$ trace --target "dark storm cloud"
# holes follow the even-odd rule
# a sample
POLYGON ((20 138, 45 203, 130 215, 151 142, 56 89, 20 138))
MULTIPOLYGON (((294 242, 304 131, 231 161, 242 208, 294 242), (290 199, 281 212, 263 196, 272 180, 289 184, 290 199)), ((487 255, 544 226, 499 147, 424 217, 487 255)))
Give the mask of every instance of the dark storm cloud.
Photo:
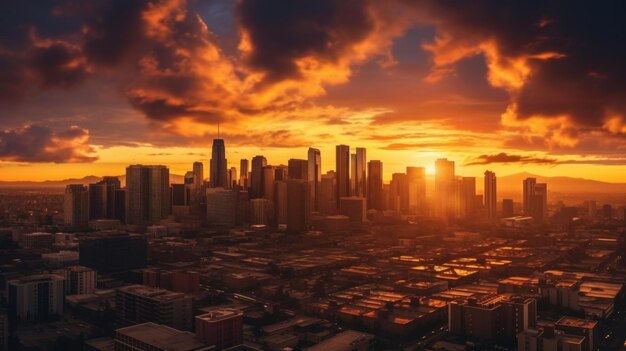
POLYGON ((87 130, 73 126, 66 130, 58 133, 47 127, 36 125, 31 125, 20 129, 0 131, 0 160, 4 161, 23 162, 52 162, 56 163, 75 162, 92 162, 98 159, 92 155, 94 151, 87 143, 89 138, 89 134, 87 130))
POLYGON ((437 0, 413 2, 408 0, 404 3, 416 8, 421 17, 437 26, 440 34, 451 38, 449 49, 475 46, 491 42, 495 47, 495 60, 504 65, 518 58, 526 59, 530 72, 519 89, 511 94, 517 109, 517 117, 523 119, 538 115, 546 117, 569 115, 577 125, 599 127, 613 114, 626 115, 626 70, 623 65, 626 60, 626 4, 620 1, 517 1, 485 0, 469 1, 437 0))
POLYGON ((272 81, 287 78, 298 78, 300 73, 296 60, 306 57, 312 57, 322 61, 333 62, 339 59, 354 44, 364 40, 374 28, 374 20, 370 11, 371 2, 366 0, 304 0, 300 1, 282 0, 241 0, 237 7, 239 23, 248 35, 252 49, 246 61, 254 68, 266 72, 268 79, 272 81))

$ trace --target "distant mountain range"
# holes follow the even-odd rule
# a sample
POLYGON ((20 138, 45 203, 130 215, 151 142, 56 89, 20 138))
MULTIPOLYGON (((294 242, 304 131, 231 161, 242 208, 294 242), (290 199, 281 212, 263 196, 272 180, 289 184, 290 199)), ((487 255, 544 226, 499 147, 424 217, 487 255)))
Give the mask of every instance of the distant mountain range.
MULTIPOLYGON (((626 183, 612 183, 582 178, 566 177, 548 177, 526 173, 519 173, 506 176, 501 176, 497 178, 497 184, 498 192, 504 194, 509 193, 521 195, 522 189, 522 181, 527 178, 532 177, 537 178, 537 182, 543 183, 547 183, 549 192, 556 193, 587 194, 611 194, 615 195, 622 194, 626 195, 626 183)), ((69 184, 83 184, 85 185, 97 182, 103 178, 96 176, 85 176, 87 177, 52 181, 0 181, 0 187, 5 188, 62 188, 69 184)), ((183 183, 183 175, 170 174, 170 181, 173 183, 183 183)), ((483 183, 483 177, 476 178, 477 193, 482 193, 483 183)), ((428 186, 432 188, 434 181, 434 177, 430 176, 428 180, 428 186)), ((125 180, 123 176, 118 176, 123 184, 125 180)))

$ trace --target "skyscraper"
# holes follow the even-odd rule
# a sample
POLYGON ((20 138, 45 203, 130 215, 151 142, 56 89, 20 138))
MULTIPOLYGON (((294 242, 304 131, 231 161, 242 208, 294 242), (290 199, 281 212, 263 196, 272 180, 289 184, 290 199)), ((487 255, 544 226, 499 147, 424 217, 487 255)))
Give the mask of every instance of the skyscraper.
POLYGON ((462 177, 457 180, 456 184, 457 202, 457 217, 463 219, 470 219, 475 214, 476 194, 476 186, 475 177, 462 177))
POLYGON ((449 219, 455 216, 455 165, 454 161, 449 161, 446 159, 437 159, 435 165, 436 169, 435 184, 435 209, 437 217, 444 219, 449 219))
POLYGON ((246 189, 250 186, 248 178, 249 168, 249 161, 246 159, 241 159, 240 162, 240 176, 239 185, 246 189))
POLYGON ((496 173, 487 170, 484 174, 484 205, 486 209, 487 214, 487 218, 491 220, 496 218, 497 191, 496 182, 496 173))
POLYGON ((531 216, 531 209, 532 199, 534 192, 534 187, 536 183, 536 178, 526 178, 523 182, 523 214, 526 216, 531 216))
POLYGON ((408 184, 409 200, 409 209, 414 212, 423 214, 426 206, 426 181, 425 168, 421 167, 407 167, 408 184))
POLYGON ((390 183, 389 198, 389 209, 397 211, 404 211, 408 210, 409 206, 408 178, 406 174, 402 173, 392 173, 392 179, 390 183))
POLYGON ((383 163, 378 160, 373 160, 368 163, 368 175, 367 182, 368 186, 367 193, 367 208, 370 209, 383 210, 383 163))
POLYGON ((82 228, 88 226, 88 207, 89 209, 88 201, 89 201, 87 188, 85 186, 78 184, 72 184, 66 186, 64 197, 64 221, 66 225, 82 228))
POLYGON ((337 145, 336 148, 336 188, 337 192, 336 201, 336 208, 340 207, 339 206, 339 199, 342 197, 346 197, 350 196, 350 149, 348 145, 337 145))
POLYGON ((274 166, 268 165, 263 167, 263 193, 262 197, 270 201, 273 205, 275 201, 275 170, 274 166))
POLYGON ((237 202, 238 192, 221 188, 210 188, 206 190, 207 213, 206 215, 208 224, 226 226, 230 227, 235 226, 237 215, 237 202))
POLYGON ((223 139, 214 139, 212 149, 212 157, 210 161, 210 187, 214 188, 219 187, 227 188, 227 161, 225 157, 225 145, 223 139))
POLYGON ((288 175, 289 179, 308 180, 308 161, 301 159, 288 159, 288 175))
POLYGON ((306 180, 290 179, 286 181, 287 185, 287 215, 286 222, 288 230, 304 231, 309 229, 311 220, 310 199, 310 188, 309 184, 306 180))
POLYGON ((336 172, 332 171, 328 171, 326 174, 322 175, 320 184, 319 197, 319 212, 324 215, 332 215, 337 213, 337 202, 336 195, 337 197, 336 180, 336 172))
POLYGON ((252 160, 251 174, 250 185, 250 191, 249 198, 252 199, 259 198, 263 196, 263 167, 266 167, 267 161, 265 157, 260 155, 256 155, 252 160))
POLYGON ((237 179, 237 171, 236 167, 232 167, 227 170, 228 187, 229 189, 233 188, 238 183, 237 179))
POLYGON ((158 165, 154 166, 150 165, 132 165, 126 168, 126 220, 128 224, 144 226, 158 223, 161 219, 165 219, 169 215, 171 207, 171 203, 169 175, 169 170, 166 166, 158 165))
POLYGON ((197 161, 193 163, 193 168, 194 184, 194 188, 198 189, 202 188, 203 183, 204 179, 203 166, 202 162, 197 161))
POLYGON ((352 180, 354 192, 350 194, 353 196, 365 197, 367 191, 366 160, 366 149, 361 147, 357 147, 356 152, 353 156, 352 172, 353 182, 352 180))
POLYGON ((311 189, 310 195, 312 207, 311 208, 312 211, 319 211, 319 202, 318 204, 320 181, 321 183, 321 155, 320 150, 313 148, 309 148, 307 157, 308 165, 308 179, 310 183, 311 189))

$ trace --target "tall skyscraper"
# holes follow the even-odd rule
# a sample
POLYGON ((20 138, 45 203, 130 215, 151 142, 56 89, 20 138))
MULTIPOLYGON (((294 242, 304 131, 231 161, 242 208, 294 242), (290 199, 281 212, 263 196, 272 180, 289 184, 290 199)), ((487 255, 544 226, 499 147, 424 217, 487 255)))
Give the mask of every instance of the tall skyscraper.
POLYGON ((275 166, 275 173, 274 177, 275 181, 280 181, 289 179, 288 172, 288 166, 282 165, 277 165, 279 166, 275 166))
POLYGON ((286 181, 287 185, 287 215, 286 222, 288 230, 303 231, 308 230, 310 226, 311 221, 310 198, 310 188, 309 184, 306 180, 290 179, 286 181))
POLYGON ((301 159, 289 159, 288 164, 288 175, 289 179, 308 180, 308 161, 301 159))
POLYGON ((534 192, 534 187, 536 183, 536 178, 526 178, 523 182, 523 214, 526 216, 531 216, 531 209, 532 199, 534 192))
POLYGON ((320 184, 319 199, 319 212, 324 215, 331 215, 336 214, 338 209, 336 195, 337 197, 336 180, 336 172, 332 171, 328 171, 326 174, 322 175, 320 184))
POLYGON ((126 223, 143 226, 155 224, 169 215, 171 207, 171 203, 169 175, 169 169, 165 166, 158 165, 154 166, 148 165, 132 165, 126 168, 126 223))
POLYGON ((463 219, 470 219, 475 214, 476 196, 476 186, 475 177, 460 177, 457 181, 457 186, 456 190, 457 196, 457 217, 463 219))
POLYGON ((425 168, 421 167, 407 167, 408 184, 409 200, 409 209, 417 213, 423 214, 425 210, 426 204, 426 179, 425 168))
POLYGON ((246 159, 241 159, 240 162, 240 178, 239 185, 245 189, 246 189, 250 186, 248 178, 249 168, 249 161, 246 159))
POLYGON ((115 201, 116 190, 120 189, 120 182, 118 178, 113 176, 105 176, 102 180, 94 184, 89 184, 89 219, 122 219, 120 218, 116 218, 115 201))
POLYGON ((228 188, 231 189, 238 183, 237 179, 237 171, 236 167, 232 167, 228 169, 227 174, 228 184, 228 188))
POLYGON ((496 173, 487 170, 484 174, 484 204, 487 214, 487 218, 491 220, 496 218, 497 193, 496 180, 496 173))
POLYGON ((454 217, 455 213, 455 165, 454 161, 449 161, 446 159, 437 159, 435 165, 436 170, 435 183, 435 195, 434 193, 436 209, 435 209, 437 217, 444 219, 449 219, 454 217))
POLYGON ((311 211, 319 211, 319 204, 318 200, 319 196, 319 190, 321 179, 321 155, 320 150, 313 148, 309 148, 307 156, 308 166, 308 179, 310 183, 311 189, 310 195, 311 201, 311 211))
POLYGON ((350 194, 353 196, 366 197, 367 188, 367 182, 366 163, 367 165, 366 156, 366 149, 361 147, 356 147, 356 153, 352 155, 353 162, 352 165, 352 176, 353 192, 350 194))
POLYGON ((367 182, 368 186, 367 195, 367 208, 370 209, 383 210, 383 163, 378 160, 373 160, 368 163, 368 175, 367 182))
POLYGON ((409 209, 409 195, 408 178, 406 174, 402 173, 392 173, 392 179, 390 183, 389 198, 389 209, 397 211, 405 211, 409 209))
POLYGON ((72 184, 66 186, 64 197, 64 221, 66 225, 79 228, 86 227, 88 224, 89 199, 88 194, 88 190, 85 186, 78 184, 72 184))
POLYGON ((250 199, 259 198, 263 196, 263 167, 267 166, 267 161, 265 157, 260 155, 256 155, 252 160, 251 170, 250 189, 250 193, 249 195, 250 199))
POLYGON ((336 208, 339 208, 339 199, 342 197, 346 197, 350 196, 350 149, 348 145, 337 145, 336 148, 336 188, 337 192, 336 201, 336 208))
POLYGON ((194 188, 198 189, 202 188, 204 179, 203 165, 202 162, 197 161, 193 163, 194 188))
POLYGON ((227 188, 227 161, 225 157, 225 145, 223 139, 214 139, 212 147, 212 157, 210 161, 210 187, 214 188, 217 187, 227 188))
POLYGON ((547 206, 547 184, 543 183, 537 183, 535 178, 526 178, 523 183, 523 191, 524 201, 523 205, 524 211, 524 215, 533 217, 537 223, 542 223, 546 221, 548 217, 547 206))
POLYGON ((275 201, 275 167, 270 165, 263 166, 263 195, 262 197, 270 201, 273 205, 275 201))

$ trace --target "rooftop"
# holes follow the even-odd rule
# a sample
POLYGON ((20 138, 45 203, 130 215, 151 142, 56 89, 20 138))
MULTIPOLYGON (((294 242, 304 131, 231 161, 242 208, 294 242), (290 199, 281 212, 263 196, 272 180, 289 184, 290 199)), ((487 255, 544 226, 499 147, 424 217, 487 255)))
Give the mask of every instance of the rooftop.
POLYGON ((134 339, 138 340, 144 343, 158 347, 160 349, 171 351, 181 351, 202 350, 207 346, 194 336, 194 334, 182 331, 162 325, 149 322, 116 330, 116 343, 120 342, 118 335, 122 335, 134 339))

